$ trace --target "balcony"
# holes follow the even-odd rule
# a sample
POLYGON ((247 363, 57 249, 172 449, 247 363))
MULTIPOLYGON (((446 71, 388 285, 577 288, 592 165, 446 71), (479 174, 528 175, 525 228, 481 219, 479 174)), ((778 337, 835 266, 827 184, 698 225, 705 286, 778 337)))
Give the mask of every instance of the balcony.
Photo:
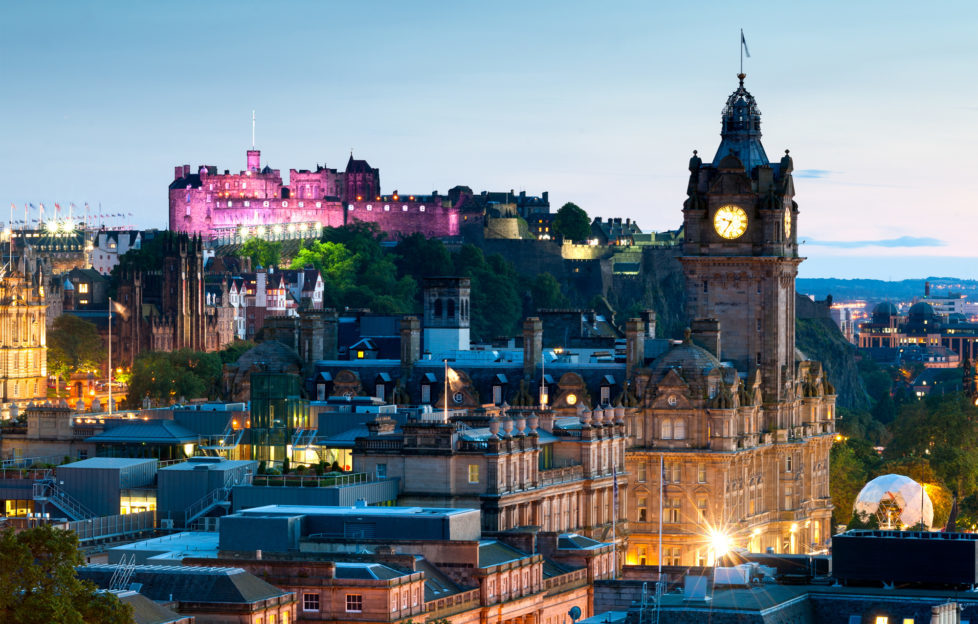
POLYGON ((546 470, 540 470, 538 473, 537 486, 542 487, 575 481, 579 481, 584 479, 584 475, 583 466, 579 464, 565 467, 546 470))

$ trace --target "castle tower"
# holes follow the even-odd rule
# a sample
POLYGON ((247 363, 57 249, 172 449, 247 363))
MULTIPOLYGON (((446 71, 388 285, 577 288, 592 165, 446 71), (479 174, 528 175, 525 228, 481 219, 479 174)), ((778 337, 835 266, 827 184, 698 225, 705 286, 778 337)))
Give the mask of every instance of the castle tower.
POLYGON ((246 170, 253 172, 260 172, 260 150, 254 149, 247 150, 247 157, 246 170))
POLYGON ((456 350, 468 350, 470 345, 470 282, 469 278, 455 277, 433 277, 424 279, 424 291, 423 298, 424 308, 423 337, 424 349, 437 358, 440 353, 456 350))
POLYGON ((690 322, 699 319, 715 319, 723 329, 722 353, 716 355, 744 373, 760 372, 765 403, 786 399, 794 371, 795 279, 801 259, 797 254, 796 228, 797 204, 793 201, 792 160, 786 153, 779 163, 770 163, 760 142, 760 114, 753 96, 744 88, 744 74, 739 74, 740 85, 728 99, 722 113, 721 143, 711 165, 705 165, 695 153, 689 164, 690 178, 684 210, 685 238, 681 260, 686 281, 687 311, 690 322))

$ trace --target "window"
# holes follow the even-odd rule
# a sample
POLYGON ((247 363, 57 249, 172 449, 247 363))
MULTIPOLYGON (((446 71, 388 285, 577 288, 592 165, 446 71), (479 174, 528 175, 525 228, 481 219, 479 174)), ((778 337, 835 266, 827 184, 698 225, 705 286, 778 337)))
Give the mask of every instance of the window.
POLYGON ((421 386, 421 404, 427 404, 431 402, 431 385, 427 384, 421 386))
POLYGON ((697 502, 698 522, 702 524, 706 521, 707 503, 707 497, 698 497, 697 502))
POLYGON ((648 501, 646 496, 640 496, 638 499, 638 503, 637 507, 638 511, 638 522, 647 522, 647 503, 648 501))
POLYGON ((784 492, 784 509, 789 510, 793 509, 793 486, 786 486, 784 492))
POLYGON ((468 464, 468 483, 479 483, 479 466, 476 464, 468 464))
POLYGON ((643 463, 638 466, 638 473, 637 478, 638 482, 647 482, 647 466, 643 463))
POLYGON ((600 389, 600 404, 603 405, 610 404, 610 398, 611 388, 608 386, 602 386, 600 389))
POLYGON ((89 292, 89 284, 87 283, 79 283, 79 293, 84 294, 90 293, 89 292))
POLYGON ((762 357, 762 356, 761 352, 757 352, 756 355, 756 365, 759 366, 761 365, 762 357))
POLYGON ((492 385, 492 398, 493 404, 498 405, 502 403, 502 385, 492 385))
POLYGON ((666 565, 678 566, 681 565, 680 551, 680 547, 672 547, 665 549, 665 561, 666 565))
POLYGON ((419 211, 421 212, 425 212, 425 207, 426 206, 422 205, 419 207, 419 211))
POLYGON ((875 624, 888 624, 888 617, 886 616, 876 616, 875 620, 875 624))
POLYGON ((707 472, 706 465, 701 463, 697 467, 697 483, 707 483, 707 472))
POLYGON ((376 478, 381 479, 385 479, 387 476, 387 463, 380 463, 375 465, 375 472, 376 478))
POLYGON ((660 437, 664 440, 671 440, 673 437, 673 430, 672 421, 669 419, 664 419, 661 424, 661 433, 660 437))
POLYGON ((673 438, 679 440, 684 440, 686 437, 686 425, 685 420, 681 419, 677 419, 674 421, 673 432, 673 438))
POLYGON ((363 596, 360 594, 346 594, 346 612, 358 613, 363 611, 363 596))
POLYGON ((665 497, 664 504, 664 523, 680 523, 681 505, 681 498, 674 496, 665 497))
POLYGON ((791 455, 787 455, 785 458, 785 472, 790 473, 792 472, 792 459, 791 455))
POLYGON ((417 606, 419 602, 419 590, 420 589, 416 588, 413 591, 413 595, 412 606, 417 606))
POLYGON ((274 613, 272 613, 267 615, 267 624, 275 624, 275 620, 276 618, 274 613))
POLYGON ((681 479, 681 466, 679 462, 667 462, 664 467, 664 483, 680 483, 681 479))
POLYGON ((385 204, 384 206, 384 210, 385 212, 389 212, 390 210, 390 206, 389 204, 385 204))

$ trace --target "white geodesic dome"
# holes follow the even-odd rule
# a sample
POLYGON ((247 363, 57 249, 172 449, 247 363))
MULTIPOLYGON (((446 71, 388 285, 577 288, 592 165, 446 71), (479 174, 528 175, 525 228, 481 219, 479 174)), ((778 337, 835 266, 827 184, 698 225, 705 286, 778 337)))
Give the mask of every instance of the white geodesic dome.
POLYGON ((899 521, 905 528, 919 524, 922 518, 925 526, 930 530, 933 522, 933 504, 922 485, 907 476, 892 474, 886 474, 873 479, 864 486, 857 497, 854 506, 854 511, 859 515, 875 516, 882 502, 889 502, 899 508, 899 521))

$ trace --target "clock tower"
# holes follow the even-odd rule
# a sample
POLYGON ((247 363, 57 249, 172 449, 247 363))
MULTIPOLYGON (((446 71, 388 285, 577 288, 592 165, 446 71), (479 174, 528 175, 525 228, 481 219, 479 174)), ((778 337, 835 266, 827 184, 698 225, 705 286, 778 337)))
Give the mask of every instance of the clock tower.
POLYGON ((795 279, 799 262, 796 233, 797 205, 793 200, 792 162, 787 150, 779 163, 770 162, 761 143, 761 115, 754 98, 744 87, 745 74, 739 74, 739 86, 727 100, 722 113, 721 143, 711 163, 704 163, 695 151, 689 163, 690 176, 684 208, 684 234, 682 262, 686 285, 686 309, 690 321, 713 319, 719 321, 722 340, 716 342, 717 356, 749 376, 759 372, 764 404, 779 403, 790 397, 795 367, 795 279))

